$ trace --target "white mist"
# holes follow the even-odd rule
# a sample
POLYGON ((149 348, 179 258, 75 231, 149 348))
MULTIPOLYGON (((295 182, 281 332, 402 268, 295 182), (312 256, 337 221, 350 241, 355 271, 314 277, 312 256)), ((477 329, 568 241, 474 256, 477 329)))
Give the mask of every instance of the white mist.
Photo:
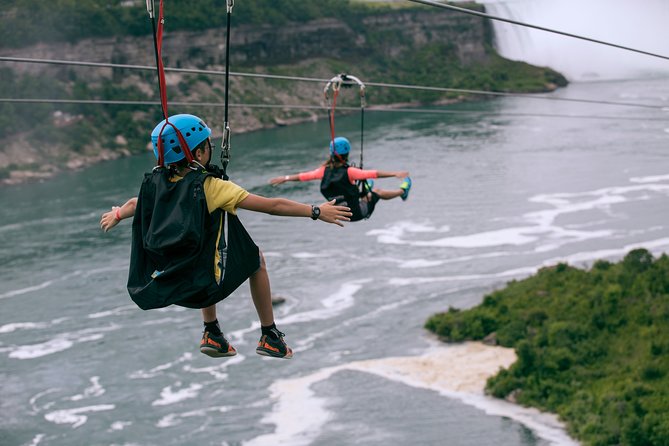
MULTIPOLYGON (((479 0, 486 8, 488 14, 612 43, 669 57, 669 40, 666 35, 669 22, 669 0, 586 0, 479 0)), ((626 79, 669 75, 669 60, 649 56, 556 34, 498 21, 493 21, 497 50, 505 57, 515 60, 521 60, 535 65, 548 66, 561 72, 571 81, 626 79)))

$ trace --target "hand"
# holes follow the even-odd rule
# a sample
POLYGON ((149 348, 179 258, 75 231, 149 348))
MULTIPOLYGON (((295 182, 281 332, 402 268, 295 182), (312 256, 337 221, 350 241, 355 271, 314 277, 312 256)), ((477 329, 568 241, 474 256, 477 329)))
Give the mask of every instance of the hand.
POLYGON ((288 181, 288 176, 281 176, 279 177, 275 177, 270 179, 269 182, 271 185, 276 186, 285 182, 288 181))
POLYGON ((395 172, 395 177, 402 179, 406 177, 410 176, 408 171, 397 171, 399 172, 395 172))
POLYGON ((116 219, 116 211, 120 207, 114 206, 111 211, 102 214, 100 222, 100 226, 103 231, 107 232, 119 223, 119 220, 116 219))
POLYGON ((349 207, 345 206, 335 205, 335 199, 324 203, 319 206, 321 212, 320 213, 319 219, 327 223, 331 223, 336 224, 343 227, 343 221, 349 221, 352 214, 349 207))

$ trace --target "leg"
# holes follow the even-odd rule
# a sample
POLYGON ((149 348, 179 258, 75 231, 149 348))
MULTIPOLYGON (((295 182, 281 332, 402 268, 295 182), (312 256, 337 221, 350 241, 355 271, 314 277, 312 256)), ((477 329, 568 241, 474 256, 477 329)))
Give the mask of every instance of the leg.
POLYGON ((207 322, 212 322, 216 320, 217 318, 216 309, 216 305, 212 305, 201 310, 202 312, 203 321, 206 323, 207 322))
POLYGON ((200 342, 200 352, 211 357, 227 357, 236 355, 236 350, 230 344, 221 331, 217 321, 216 312, 216 305, 212 305, 202 309, 202 315, 205 327, 202 338, 200 342))
MULTIPOLYGON (((380 199, 387 200, 393 199, 394 198, 401 197, 405 190, 401 189, 391 190, 377 189, 372 190, 378 195, 380 199)), ((369 199, 369 193, 368 195, 367 199, 369 199)))
POLYGON ((266 267, 264 256, 260 253, 261 264, 259 269, 251 276, 249 280, 251 291, 253 301, 261 323, 261 337, 255 352, 260 355, 288 359, 292 357, 292 349, 288 347, 283 339, 284 334, 277 329, 274 323, 270 283, 266 267))
POLYGON ((251 293, 254 305, 258 314, 262 326, 271 326, 274 322, 270 283, 266 267, 264 256, 260 252, 260 267, 249 279, 251 293))

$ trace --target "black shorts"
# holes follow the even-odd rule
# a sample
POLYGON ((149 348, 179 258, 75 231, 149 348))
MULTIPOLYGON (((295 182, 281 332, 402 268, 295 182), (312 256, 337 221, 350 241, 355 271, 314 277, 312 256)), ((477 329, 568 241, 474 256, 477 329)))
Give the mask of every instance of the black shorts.
POLYGON ((359 204, 360 212, 363 218, 367 219, 371 216, 375 208, 376 203, 379 201, 380 197, 376 192, 370 192, 367 197, 368 201, 363 198, 360 199, 359 204))

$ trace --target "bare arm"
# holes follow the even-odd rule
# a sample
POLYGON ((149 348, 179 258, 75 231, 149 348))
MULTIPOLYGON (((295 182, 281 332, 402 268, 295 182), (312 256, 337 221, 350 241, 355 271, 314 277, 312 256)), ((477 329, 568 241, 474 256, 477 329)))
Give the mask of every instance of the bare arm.
POLYGON ((404 178, 409 176, 409 172, 407 171, 387 171, 377 170, 377 177, 380 178, 395 177, 400 178, 404 178))
POLYGON ((119 223, 123 219, 134 216, 137 201, 137 197, 133 197, 120 207, 114 205, 111 210, 101 215, 100 226, 103 231, 107 232, 119 223))
POLYGON ((287 175, 275 177, 270 179, 269 183, 276 186, 277 185, 281 184, 287 181, 300 181, 299 178, 299 174, 290 174, 292 175, 287 175))
MULTIPOLYGON (((240 208, 258 212, 266 213, 271 215, 301 217, 312 217, 312 206, 283 198, 268 198, 253 194, 249 194, 246 198, 239 203, 240 208)), ((323 203, 319 206, 320 212, 319 220, 343 226, 342 221, 349 221, 352 214, 349 207, 335 205, 335 200, 323 203)))

